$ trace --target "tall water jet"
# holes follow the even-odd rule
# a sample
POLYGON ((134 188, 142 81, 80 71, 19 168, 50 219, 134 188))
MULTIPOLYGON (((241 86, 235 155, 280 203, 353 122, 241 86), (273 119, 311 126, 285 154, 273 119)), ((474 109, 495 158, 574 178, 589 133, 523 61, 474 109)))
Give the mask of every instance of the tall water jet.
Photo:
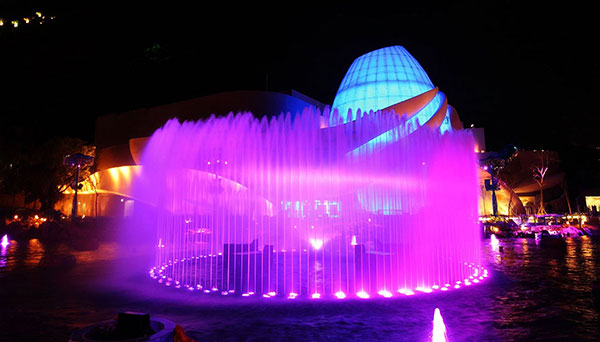
POLYGON ((432 333, 432 337, 431 342, 447 342, 448 340, 446 331, 446 327, 440 312, 439 308, 436 308, 434 312, 433 326, 432 333))
POLYGON ((496 251, 500 250, 499 249, 499 241, 495 234, 491 234, 490 239, 490 245, 491 245, 493 250, 496 251))
POLYGON ((8 246, 9 242, 7 234, 5 234, 2 238, 0 242, 0 246, 2 246, 2 248, 6 248, 8 246))
POLYGON ((348 122, 337 113, 307 108, 304 112, 260 119, 246 113, 194 122, 169 121, 150 138, 142 159, 143 169, 135 185, 135 197, 148 205, 149 211, 138 210, 138 215, 152 216, 156 231, 156 261, 149 274, 165 285, 195 291, 232 295, 294 298, 301 296, 313 299, 404 295, 450 289, 477 282, 488 274, 480 265, 477 216, 478 196, 477 166, 471 133, 464 131, 441 132, 408 120, 392 111, 356 112, 348 122), (322 122, 341 122, 337 125, 323 125, 322 122))

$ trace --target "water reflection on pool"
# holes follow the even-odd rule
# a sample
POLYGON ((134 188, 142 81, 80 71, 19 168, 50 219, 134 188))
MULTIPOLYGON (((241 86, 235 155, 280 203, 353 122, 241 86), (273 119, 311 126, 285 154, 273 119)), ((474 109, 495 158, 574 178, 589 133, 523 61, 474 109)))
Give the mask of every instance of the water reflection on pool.
POLYGON ((150 250, 126 248, 116 243, 102 243, 97 251, 72 252, 65 244, 45 244, 39 240, 13 241, 0 251, 0 328, 6 338, 0 336, 0 340, 66 340, 72 329, 110 318, 120 311, 138 311, 169 319, 183 326, 190 336, 198 340, 279 340, 283 341, 354 340, 426 341, 430 338, 434 309, 440 308, 450 341, 589 341, 600 340, 599 311, 592 295, 592 282, 597 279, 599 272, 600 241, 595 237, 568 238, 565 250, 543 249, 532 239, 500 240, 501 250, 493 250, 489 244, 483 244, 491 278, 482 284, 453 291, 363 301, 346 299, 337 301, 246 298, 209 297, 163 287, 150 280, 141 264, 152 261, 150 250), (52 253, 71 253, 77 258, 77 266, 62 270, 40 270, 37 265, 42 256, 52 253))

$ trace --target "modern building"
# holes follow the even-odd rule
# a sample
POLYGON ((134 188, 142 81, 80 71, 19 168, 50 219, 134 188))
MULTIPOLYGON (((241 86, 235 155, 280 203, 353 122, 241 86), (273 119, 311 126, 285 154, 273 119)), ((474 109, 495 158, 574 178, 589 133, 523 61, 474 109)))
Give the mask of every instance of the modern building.
MULTIPOLYGON (((156 107, 139 109, 100 117, 96 122, 95 143, 97 147, 96 171, 85 183, 78 197, 80 202, 79 215, 121 217, 130 215, 133 209, 132 182, 141 169, 140 156, 149 137, 170 119, 175 117, 182 121, 207 119, 210 115, 222 116, 232 112, 251 112, 260 117, 277 115, 281 113, 297 113, 310 106, 323 110, 324 104, 298 92, 235 91, 206 96, 156 107)), ((405 115, 409 134, 423 126, 443 132, 463 129, 458 113, 448 102, 446 95, 437 88, 415 58, 402 46, 392 46, 373 51, 361 56, 354 61, 341 82, 331 108, 338 111, 337 122, 328 121, 323 117, 321 125, 323 129, 340 125, 350 125, 361 117, 361 112, 377 111, 388 112, 394 115, 405 115)), ((502 183, 498 196, 502 208, 511 207, 517 212, 523 212, 521 201, 502 183), (513 203, 510 207, 505 201, 513 203)), ((356 146, 356 153, 369 148, 373 143, 392 142, 395 138, 388 132, 382 132, 377 136, 356 146)), ((482 187, 481 214, 490 213, 490 207, 483 184, 487 172, 481 170, 482 187)), ((67 191, 64 199, 57 204, 56 208, 68 213, 71 209, 72 195, 67 191)), ((473 130, 477 141, 476 153, 486 149, 482 131, 473 130)))
MULTIPOLYGON (((78 193, 79 215, 91 216, 118 217, 128 216, 132 213, 134 201, 132 197, 132 181, 140 171, 139 160, 145 144, 150 136, 170 119, 175 117, 182 121, 193 121, 207 119, 212 115, 224 116, 230 113, 251 112, 261 116, 273 116, 288 112, 297 113, 310 106, 323 109, 324 104, 297 91, 292 90, 284 92, 250 91, 235 91, 215 94, 169 104, 101 116, 96 120, 95 141, 97 156, 95 162, 95 172, 83 183, 83 187, 78 193)), ((65 213, 71 213, 73 191, 69 189, 55 207, 65 213)))

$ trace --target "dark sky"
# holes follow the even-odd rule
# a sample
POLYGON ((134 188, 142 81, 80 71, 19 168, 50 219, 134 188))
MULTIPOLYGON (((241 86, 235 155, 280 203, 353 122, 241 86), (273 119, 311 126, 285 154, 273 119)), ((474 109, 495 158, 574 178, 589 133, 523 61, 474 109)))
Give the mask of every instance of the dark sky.
POLYGON ((600 145, 597 132, 600 124, 596 102, 599 76, 598 57, 592 51, 597 44, 598 29, 592 8, 572 2, 536 6, 520 1, 425 2, 415 0, 413 4, 364 2, 356 6, 346 4, 324 8, 322 3, 284 2, 278 7, 257 8, 255 3, 241 7, 231 1, 209 6, 203 1, 199 7, 175 6, 166 1, 154 6, 149 1, 135 5, 131 2, 45 2, 8 0, 0 2, 0 18, 30 16, 37 10, 57 17, 54 21, 34 26, 22 25, 21 29, 0 28, 1 102, 1 126, 24 128, 23 134, 32 136, 67 135, 92 140, 95 117, 99 115, 166 103, 228 90, 258 89, 281 90, 294 89, 330 105, 347 69, 355 58, 374 49, 392 45, 402 45, 419 61, 434 83, 445 93, 465 124, 485 127, 488 149, 499 149, 510 143, 527 148, 552 148, 567 144, 600 145))

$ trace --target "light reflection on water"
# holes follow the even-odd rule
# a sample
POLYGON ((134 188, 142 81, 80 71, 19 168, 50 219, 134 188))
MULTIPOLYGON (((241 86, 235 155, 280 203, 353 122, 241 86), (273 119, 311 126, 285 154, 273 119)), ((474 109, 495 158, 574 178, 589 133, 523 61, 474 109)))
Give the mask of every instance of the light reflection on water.
POLYGON ((25 264, 30 267, 34 267, 38 265, 45 251, 44 247, 38 239, 30 239, 27 245, 28 252, 27 250, 28 255, 25 259, 25 264))
POLYGON ((7 252, 8 246, 0 246, 0 270, 5 269, 7 265, 7 258, 8 250, 7 252))
POLYGON ((199 340, 343 340, 425 341, 429 335, 434 309, 439 306, 447 328, 450 341, 600 341, 599 312, 592 294, 592 282, 597 279, 600 269, 600 240, 595 237, 568 238, 566 249, 561 251, 541 248, 533 239, 500 240, 501 252, 484 243, 483 251, 492 277, 480 284, 459 290, 392 299, 367 301, 345 300, 329 302, 321 301, 258 300, 238 298, 210 298, 162 287, 147 278, 144 268, 135 263, 146 255, 129 251, 126 258, 118 256, 124 251, 117 243, 102 243, 97 251, 71 252, 77 258, 77 265, 69 270, 40 271, 36 265, 44 254, 69 252, 67 244, 47 245, 37 240, 12 243, 0 253, 0 329, 14 339, 39 339, 40 331, 32 330, 30 321, 33 316, 48 340, 65 340, 72 329, 110 318, 118 311, 140 311, 167 318, 183 326, 192 338, 199 340), (142 269, 139 273, 125 275, 115 280, 109 276, 123 272, 113 270, 117 264, 126 264, 126 270, 142 269))

